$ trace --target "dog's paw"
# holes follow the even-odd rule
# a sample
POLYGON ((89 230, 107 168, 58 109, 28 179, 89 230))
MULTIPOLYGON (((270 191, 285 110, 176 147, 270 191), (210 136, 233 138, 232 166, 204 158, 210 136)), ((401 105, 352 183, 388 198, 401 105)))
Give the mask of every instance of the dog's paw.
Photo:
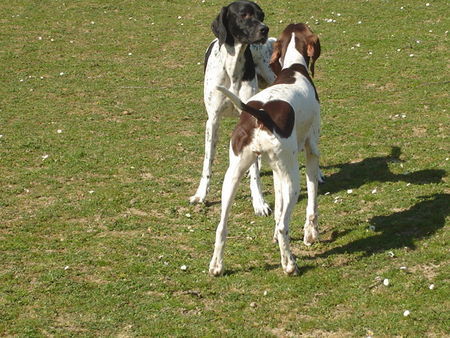
POLYGON ((257 205, 253 204, 255 215, 260 216, 266 216, 266 217, 270 215, 272 211, 270 207, 266 202, 263 202, 257 205))
POLYGON ((197 195, 192 195, 194 196, 191 196, 189 200, 190 202, 190 204, 203 204, 205 202, 205 198, 197 195))
POLYGON ((320 241, 319 240, 319 234, 318 230, 313 227, 305 227, 304 239, 304 243, 306 246, 310 246, 316 242, 320 241))
POLYGON ((289 276, 298 276, 300 272, 300 271, 296 263, 294 262, 293 264, 289 264, 284 270, 284 273, 289 276))
POLYGON ((320 169, 318 171, 318 183, 321 184, 325 183, 325 177, 320 169))
POLYGON ((223 275, 224 269, 224 268, 223 264, 220 264, 211 262, 209 268, 209 273, 211 276, 218 277, 223 275))

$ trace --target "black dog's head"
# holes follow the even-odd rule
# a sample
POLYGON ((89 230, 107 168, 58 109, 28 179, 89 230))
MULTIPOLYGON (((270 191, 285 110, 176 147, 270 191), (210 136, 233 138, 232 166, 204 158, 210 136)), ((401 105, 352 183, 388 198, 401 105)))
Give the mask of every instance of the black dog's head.
POLYGON ((241 43, 249 44, 256 43, 264 43, 267 41, 269 28, 263 23, 264 18, 264 14, 261 8, 253 2, 249 1, 235 1, 222 9, 218 16, 213 22, 211 27, 214 34, 219 40, 220 45, 224 43, 230 45, 234 45, 235 40, 241 43))

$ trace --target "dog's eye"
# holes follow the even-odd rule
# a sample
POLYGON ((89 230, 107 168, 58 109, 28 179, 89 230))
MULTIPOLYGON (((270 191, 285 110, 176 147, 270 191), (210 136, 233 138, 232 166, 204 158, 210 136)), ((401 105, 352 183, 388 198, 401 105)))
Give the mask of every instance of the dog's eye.
POLYGON ((251 14, 247 13, 243 13, 242 15, 241 13, 241 18, 243 19, 247 19, 251 17, 251 14))

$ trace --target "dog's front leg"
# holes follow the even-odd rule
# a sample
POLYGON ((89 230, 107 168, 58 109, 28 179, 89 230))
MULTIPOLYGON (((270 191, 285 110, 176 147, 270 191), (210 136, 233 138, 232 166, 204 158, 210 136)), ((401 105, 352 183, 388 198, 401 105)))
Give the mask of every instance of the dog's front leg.
POLYGON ((201 179, 195 195, 191 196, 190 201, 191 204, 200 203, 204 203, 209 189, 211 176, 212 172, 212 165, 215 155, 216 148, 218 137, 218 132, 220 121, 220 114, 218 110, 212 114, 210 114, 206 123, 205 134, 205 152, 201 179))

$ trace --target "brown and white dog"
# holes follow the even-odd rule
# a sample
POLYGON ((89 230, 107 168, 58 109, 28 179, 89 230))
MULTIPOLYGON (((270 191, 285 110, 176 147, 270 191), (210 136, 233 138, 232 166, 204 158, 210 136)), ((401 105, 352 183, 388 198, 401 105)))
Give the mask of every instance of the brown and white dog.
POLYGON ((319 169, 319 153, 318 146, 320 126, 320 105, 316 90, 308 71, 308 66, 314 74, 314 64, 320 54, 320 44, 318 36, 313 33, 306 24, 289 24, 275 45, 271 61, 271 65, 277 76, 273 85, 255 95, 245 104, 231 91, 223 87, 216 87, 223 93, 242 111, 239 121, 232 135, 229 152, 230 162, 223 182, 221 219, 216 232, 215 249, 209 268, 210 274, 217 276, 222 274, 224 270, 223 259, 224 247, 227 234, 227 222, 231 206, 240 180, 246 171, 259 155, 267 159, 273 171, 275 198, 275 229, 274 238, 278 241, 281 254, 281 262, 284 272, 289 275, 298 275, 298 268, 290 249, 288 230, 291 214, 298 199, 300 186, 299 173, 298 152, 304 150, 306 155, 306 175, 308 198, 304 231, 304 243, 308 246, 318 240, 318 225, 317 192, 319 169))

